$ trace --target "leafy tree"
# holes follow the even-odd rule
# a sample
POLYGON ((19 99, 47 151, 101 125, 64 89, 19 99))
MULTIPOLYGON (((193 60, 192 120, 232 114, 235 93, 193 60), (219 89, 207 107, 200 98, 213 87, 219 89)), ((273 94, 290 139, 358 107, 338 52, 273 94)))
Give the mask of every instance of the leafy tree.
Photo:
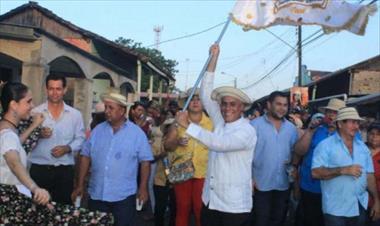
POLYGON ((121 45, 129 48, 134 51, 142 54, 146 56, 154 63, 165 71, 173 76, 179 71, 174 68, 178 65, 178 62, 174 60, 168 59, 167 59, 162 55, 161 51, 155 49, 143 47, 142 44, 131 39, 126 39, 122 37, 119 37, 115 42, 121 45))

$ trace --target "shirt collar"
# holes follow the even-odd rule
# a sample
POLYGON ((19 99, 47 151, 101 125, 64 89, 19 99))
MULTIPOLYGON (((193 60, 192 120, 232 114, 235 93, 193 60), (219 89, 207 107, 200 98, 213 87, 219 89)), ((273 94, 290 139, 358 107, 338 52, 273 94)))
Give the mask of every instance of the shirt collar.
MULTIPOLYGON (((269 120, 268 113, 265 113, 263 116, 264 118, 267 122, 272 124, 273 123, 269 120)), ((281 122, 284 123, 286 119, 284 117, 283 119, 282 117, 281 122)))
MULTIPOLYGON (((338 131, 336 130, 334 134, 334 135, 338 141, 343 142, 343 140, 338 131)), ((356 143, 360 141, 360 139, 358 135, 356 134, 358 133, 356 133, 353 140, 353 143, 356 143)))
POLYGON ((241 125, 241 123, 244 119, 243 115, 242 117, 237 120, 232 122, 226 123, 225 124, 226 127, 235 127, 239 125, 240 123, 241 125))
MULTIPOLYGON (((126 119, 124 123, 121 125, 120 129, 122 129, 128 126, 129 122, 129 119, 126 119)), ((106 120, 106 125, 107 123, 108 127, 112 128, 111 124, 106 120)))
MULTIPOLYGON (((43 110, 43 111, 48 112, 48 101, 47 101, 45 102, 44 102, 42 106, 43 110)), ((63 101, 63 106, 64 112, 69 112, 70 110, 68 105, 64 102, 63 101)))

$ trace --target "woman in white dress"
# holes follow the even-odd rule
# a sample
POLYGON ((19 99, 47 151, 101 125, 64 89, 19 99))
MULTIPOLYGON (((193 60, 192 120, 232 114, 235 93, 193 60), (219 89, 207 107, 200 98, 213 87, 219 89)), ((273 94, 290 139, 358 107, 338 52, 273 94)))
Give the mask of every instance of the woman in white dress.
POLYGON ((21 144, 21 140, 24 140, 33 129, 40 124, 43 118, 34 118, 32 124, 23 132, 22 136, 18 136, 16 128, 22 120, 29 118, 32 107, 32 95, 26 86, 20 83, 7 83, 2 90, 0 99, 4 114, 0 122, 0 225, 79 225, 83 226, 92 225, 101 225, 108 226, 113 225, 113 215, 100 212, 91 212, 82 208, 79 209, 71 205, 64 205, 59 203, 49 202, 50 196, 46 190, 39 187, 30 177, 26 167, 26 153, 21 144), (34 202, 26 195, 32 193, 34 202))
POLYGON ((26 168, 26 163, 27 159, 25 151, 22 147, 16 128, 20 121, 20 120, 29 118, 32 107, 33 109, 32 95, 26 86, 20 83, 6 83, 2 89, 0 101, 4 112, 4 116, 0 122, 0 184, 15 185, 24 185, 33 195, 33 199, 36 203, 45 205, 48 204, 50 197, 49 193, 44 189, 40 188, 31 178, 26 168))

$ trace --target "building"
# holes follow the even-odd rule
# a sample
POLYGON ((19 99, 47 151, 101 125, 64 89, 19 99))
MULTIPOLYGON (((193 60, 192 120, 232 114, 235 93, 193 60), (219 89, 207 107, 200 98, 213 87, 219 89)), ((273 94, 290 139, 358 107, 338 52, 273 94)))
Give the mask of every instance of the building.
MULTIPOLYGON (((321 76, 317 79, 305 85, 308 89, 309 103, 309 107, 315 111, 320 106, 326 105, 329 99, 334 98, 340 98, 347 101, 347 105, 357 107, 361 115, 364 116, 380 119, 380 55, 376 56, 350 66, 327 74, 325 72, 319 73, 321 76)), ((264 106, 268 96, 265 96, 255 101, 256 105, 264 106)), ((286 89, 284 93, 290 93, 290 89, 286 89)))
POLYGON ((121 46, 96 34, 81 28, 63 19, 34 2, 29 2, 0 16, 0 80, 5 81, 20 81, 29 86, 32 91, 34 100, 37 105, 45 100, 44 79, 49 74, 62 74, 68 78, 68 92, 64 101, 82 111, 86 123, 88 122, 93 105, 99 100, 99 95, 111 87, 119 89, 126 95, 131 102, 140 98, 140 93, 148 90, 141 90, 141 81, 143 76, 150 76, 150 85, 149 89, 153 91, 153 79, 160 82, 158 93, 167 92, 169 85, 175 81, 174 77, 159 67, 147 57, 143 55, 121 46))

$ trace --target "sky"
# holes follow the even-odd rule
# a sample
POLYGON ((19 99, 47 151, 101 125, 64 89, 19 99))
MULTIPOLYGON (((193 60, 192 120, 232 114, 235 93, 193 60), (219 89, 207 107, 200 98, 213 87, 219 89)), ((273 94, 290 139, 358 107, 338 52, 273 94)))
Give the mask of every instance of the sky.
MULTIPOLYGON (((156 0, 105 0, 37 0, 38 4, 52 11, 64 19, 80 27, 98 34, 110 40, 114 40, 120 37, 128 38, 140 43, 144 46, 149 46, 155 43, 154 27, 159 26, 163 27, 160 38, 163 41, 199 32, 221 23, 226 20, 235 3, 233 0, 168 0, 164 1, 156 0)), ((244 32, 239 25, 231 23, 224 36, 221 43, 221 51, 217 68, 215 86, 233 85, 235 77, 237 81, 237 87, 242 89, 253 99, 257 99, 275 90, 283 90, 292 86, 297 72, 297 59, 296 54, 291 55, 275 72, 261 82, 256 83, 261 77, 269 72, 282 60, 287 56, 291 48, 275 37, 269 32, 273 33, 292 46, 295 46, 297 41, 296 30, 295 26, 274 26, 266 30, 244 32)), ((344 31, 323 36, 303 48, 303 63, 309 70, 336 71, 380 54, 380 16, 378 12, 370 18, 364 37, 344 31)), ((165 57, 178 61, 176 80, 176 86, 182 90, 189 88, 194 84, 208 56, 209 46, 217 39, 222 29, 222 25, 211 30, 192 37, 160 44, 159 49, 165 57)), ((0 0, 0 15, 27 2, 14 0, 0 0)), ((303 38, 307 37, 321 28, 317 26, 303 26, 303 38)), ((360 0, 350 0, 354 4, 360 0)), ((362 4, 370 2, 366 0, 362 4)))

